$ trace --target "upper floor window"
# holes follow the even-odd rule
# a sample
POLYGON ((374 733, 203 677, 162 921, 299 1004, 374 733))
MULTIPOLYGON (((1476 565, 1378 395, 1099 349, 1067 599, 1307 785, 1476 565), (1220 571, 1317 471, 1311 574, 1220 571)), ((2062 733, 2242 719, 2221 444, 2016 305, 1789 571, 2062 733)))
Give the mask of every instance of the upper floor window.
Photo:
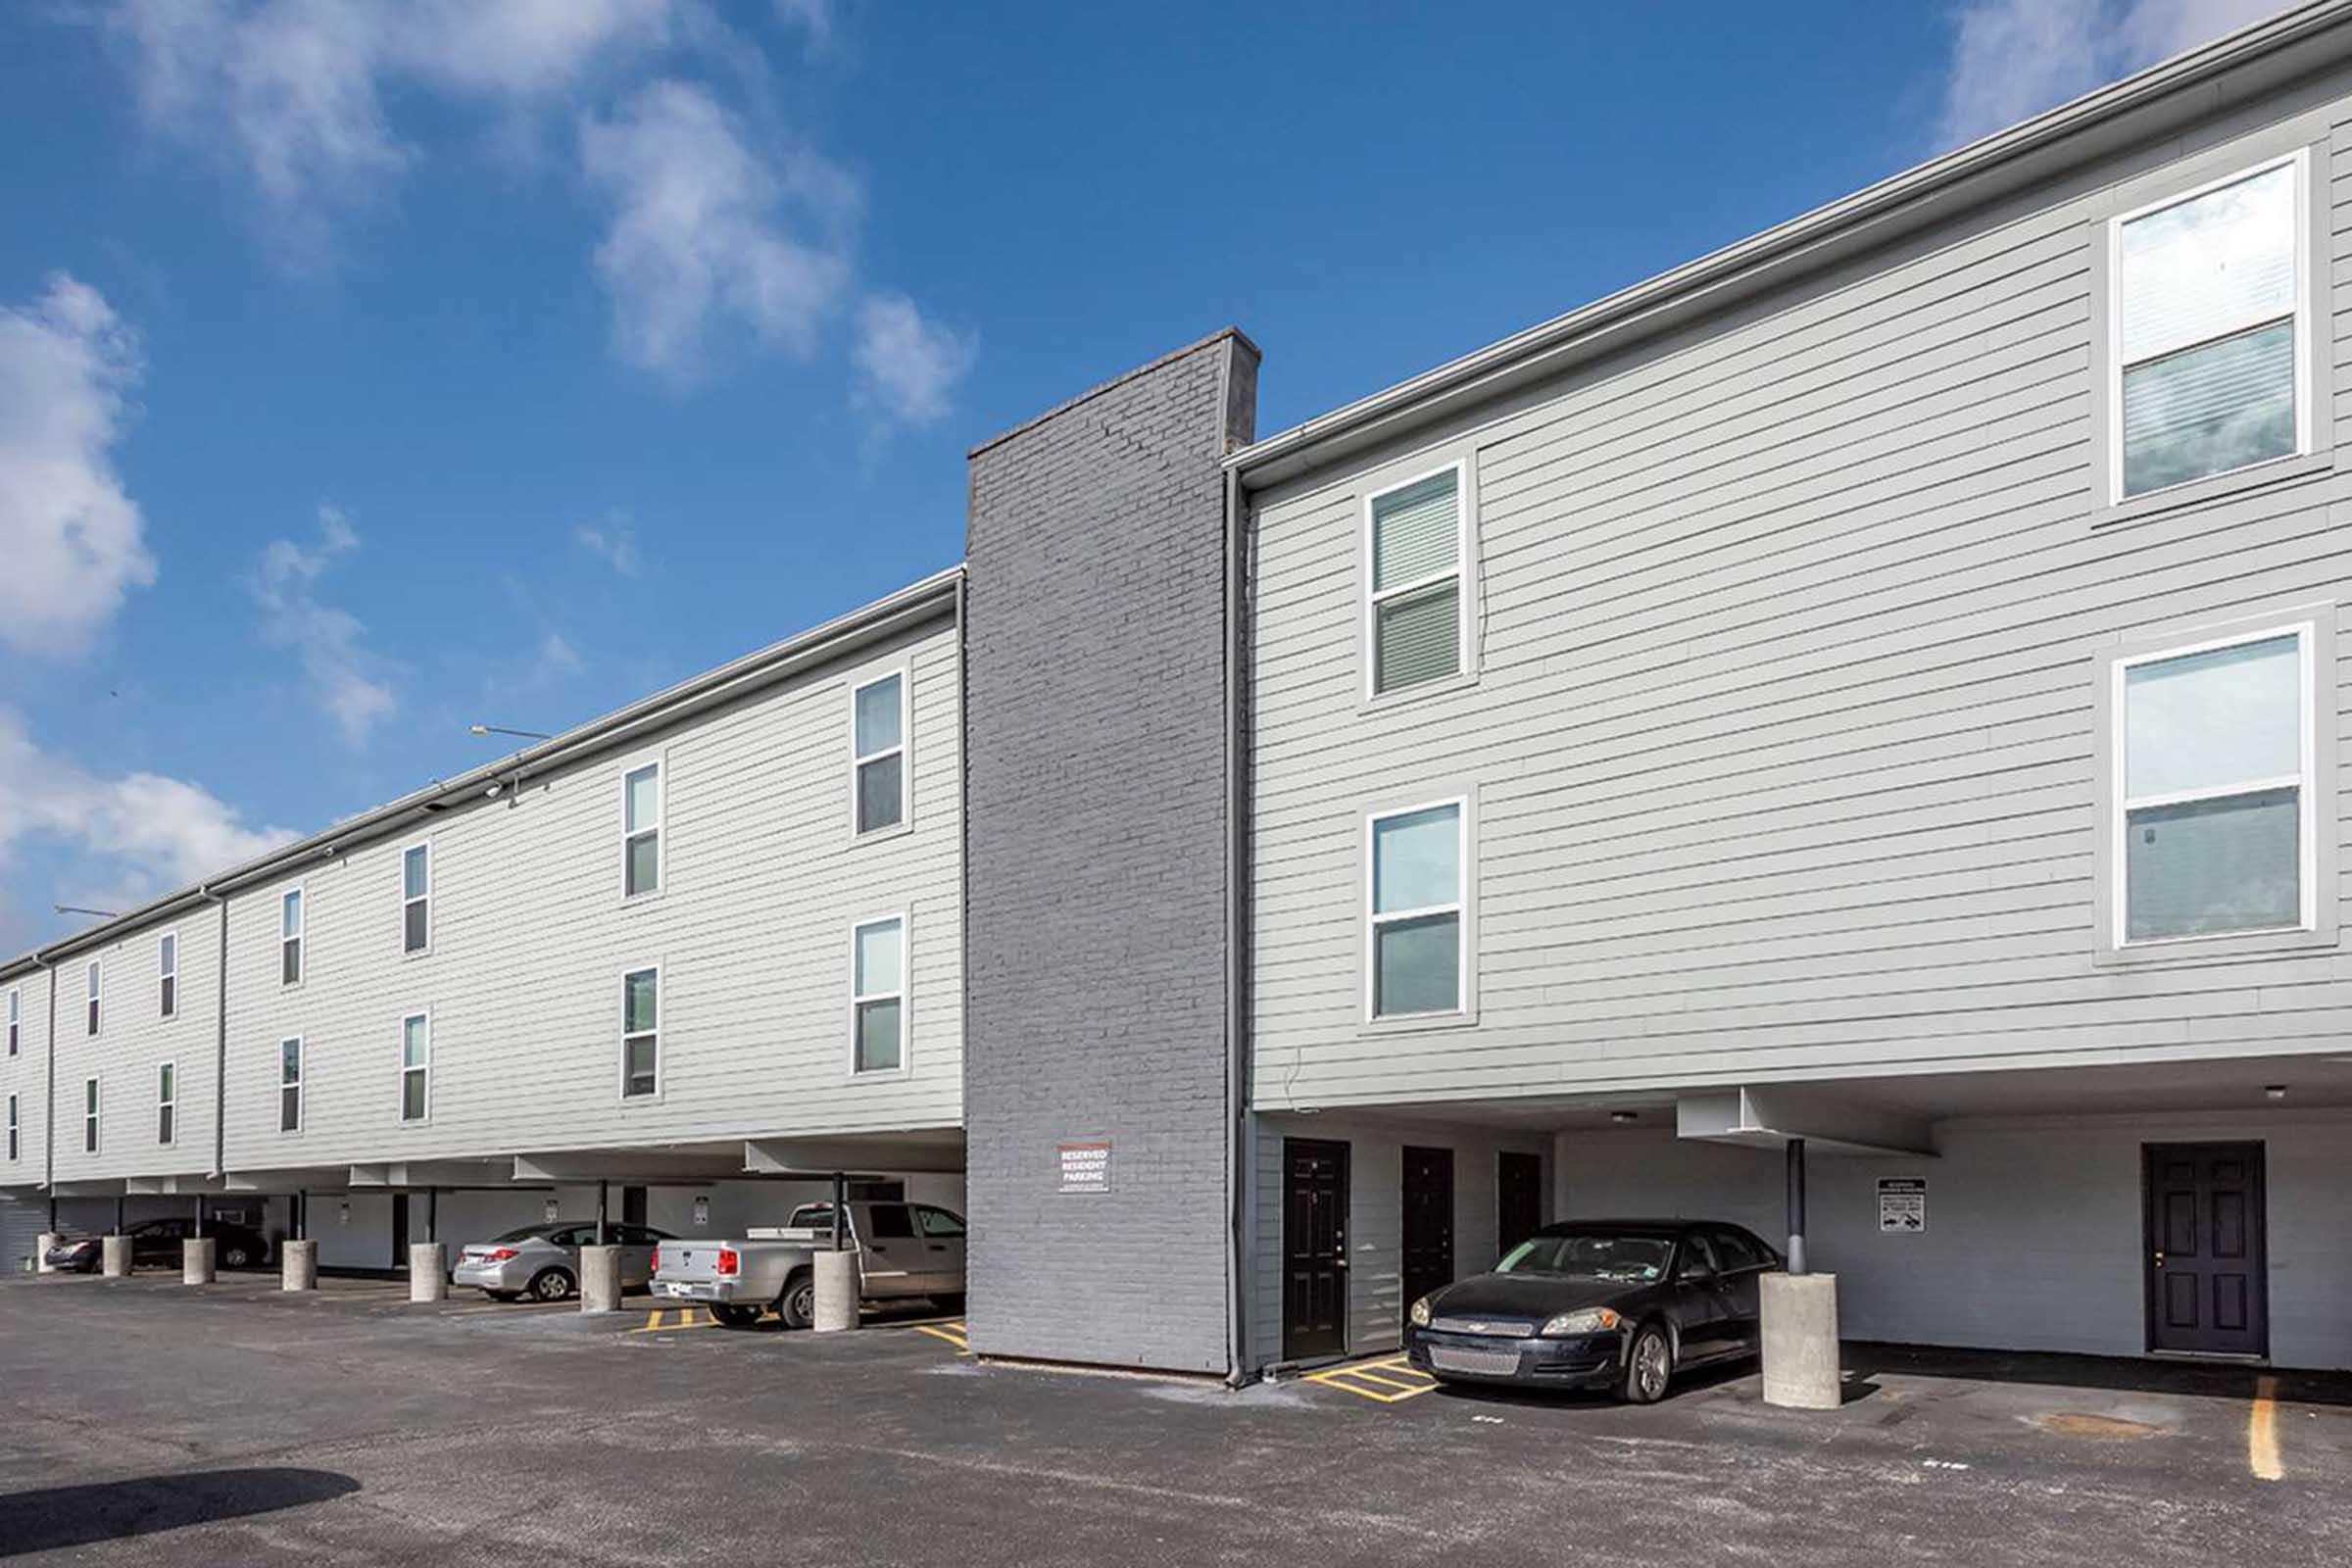
POLYGON ((429 1014, 417 1013, 404 1017, 402 1028, 401 1090, 401 1121, 419 1122, 428 1119, 430 1102, 431 1030, 429 1014))
POLYGON ((651 967, 628 972, 622 979, 622 1094, 624 1098, 654 1096, 659 1090, 659 969, 651 967))
POLYGON ((86 968, 86 1035, 94 1037, 100 1033, 102 999, 102 969, 100 961, 94 960, 86 968))
POLYGON ((175 1142, 176 1083, 175 1064, 168 1062, 160 1065, 158 1079, 158 1144, 169 1146, 175 1142))
POLYGON ((2119 500, 2302 452, 2308 416, 2298 395, 2299 368, 2309 349, 2302 264, 2304 156, 2297 155, 2115 220, 2112 235, 2116 398, 2115 493, 2119 500))
POLYGON ((427 951, 430 939, 431 854, 429 845, 420 844, 407 847, 402 856, 403 954, 416 954, 427 951))
POLYGON ((853 934, 853 988, 854 1070, 859 1072, 899 1071, 906 1059, 906 921, 901 915, 858 923, 853 934))
POLYGON ((279 1128, 281 1132, 299 1132, 303 1126, 304 1106, 304 1042, 299 1036, 281 1040, 279 1058, 279 1128))
POLYGON ((281 897, 281 984, 288 986, 299 984, 303 978, 305 958, 306 903, 304 890, 298 887, 286 891, 281 897))
POLYGON ((176 933, 166 933, 159 938, 159 989, 160 1015, 167 1019, 176 1016, 177 1007, 177 966, 178 947, 176 933))
POLYGON ((853 693, 855 831, 861 834, 897 826, 906 820, 906 681, 904 672, 896 672, 858 686, 853 693))
POLYGON ((84 1152, 92 1153, 98 1152, 100 1148, 100 1080, 96 1077, 85 1078, 84 1114, 84 1152))
POLYGON ((2114 667, 2120 779, 2116 789, 2116 941, 2121 944, 2309 927, 2313 922, 2315 884, 2313 805, 2312 629, 2304 624, 2119 661, 2114 667))
POLYGON ((6 1135, 7 1158, 11 1161, 17 1161, 21 1156, 19 1099, 18 1094, 12 1093, 6 1099, 6 1135))
POLYGON ((1465 668, 1463 464, 1457 464, 1371 495, 1366 504, 1368 593, 1365 611, 1370 694, 1377 696, 1458 675, 1465 668))
POLYGON ((626 772, 623 783, 624 897, 634 897, 658 891, 661 885, 663 792, 661 763, 652 761, 626 772))
POLYGON ((1463 802, 1455 801, 1372 816, 1369 821, 1367 1008, 1373 1018, 1458 1012, 1464 1010, 1463 982, 1465 828, 1463 802))
POLYGON ((20 1054, 22 1033, 22 989, 11 989, 6 997, 6 1055, 15 1056, 20 1054))

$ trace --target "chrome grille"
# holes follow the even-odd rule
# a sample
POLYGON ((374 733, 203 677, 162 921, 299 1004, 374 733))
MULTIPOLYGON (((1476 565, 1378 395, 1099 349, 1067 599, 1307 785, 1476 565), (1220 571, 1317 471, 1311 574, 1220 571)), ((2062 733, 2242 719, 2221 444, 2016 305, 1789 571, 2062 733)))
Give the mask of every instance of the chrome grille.
POLYGON ((1430 1349, 1432 1365, 1437 1370, 1478 1375, 1512 1375, 1519 1370, 1519 1353, 1515 1350, 1471 1349, 1448 1347, 1433 1346, 1430 1349))
POLYGON ((1461 1317, 1439 1317, 1431 1325, 1432 1331, 1497 1338, 1527 1338, 1536 1335, 1538 1324, 1527 1320, 1461 1317))

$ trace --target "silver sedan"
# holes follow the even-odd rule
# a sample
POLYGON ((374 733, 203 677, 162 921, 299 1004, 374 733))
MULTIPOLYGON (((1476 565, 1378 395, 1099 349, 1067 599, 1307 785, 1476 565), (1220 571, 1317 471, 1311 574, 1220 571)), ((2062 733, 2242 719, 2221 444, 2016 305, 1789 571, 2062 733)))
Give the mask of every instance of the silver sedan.
MULTIPOLYGON (((464 1246, 450 1277, 454 1285, 479 1289, 495 1299, 510 1300, 526 1296, 541 1301, 561 1301, 578 1291, 581 1248, 595 1244, 597 1227, 593 1222, 557 1222, 522 1227, 483 1243, 464 1246)), ((667 1234, 642 1225, 607 1223, 607 1241, 620 1249, 621 1288, 642 1287, 651 1280, 653 1250, 667 1234)))

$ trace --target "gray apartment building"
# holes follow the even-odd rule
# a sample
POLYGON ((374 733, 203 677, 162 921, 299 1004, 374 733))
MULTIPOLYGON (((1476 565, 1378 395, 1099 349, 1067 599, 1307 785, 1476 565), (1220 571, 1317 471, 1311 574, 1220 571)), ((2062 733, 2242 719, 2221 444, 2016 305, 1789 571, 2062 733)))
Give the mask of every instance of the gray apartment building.
POLYGON ((2311 4, 1291 430, 1254 440, 1258 347, 1229 329, 1120 377, 974 451, 966 562, 884 603, 0 969, 9 1009, 7 1191, 24 1210, 249 1195, 273 1217, 325 1194, 355 1256, 416 1231, 419 1193, 442 1233, 622 1184, 652 1222, 726 1228, 845 1168, 966 1205, 976 1351, 1232 1376, 1395 1347, 1410 1304, 1551 1218, 1694 1215, 1780 1232, 1787 1147, 1804 1146, 1815 1267, 1836 1272, 1849 1338, 2352 1367, 2352 978, 2340 943, 2339 603, 2352 589, 2352 480, 2337 471, 2339 324, 2351 316, 2352 3, 2311 4))

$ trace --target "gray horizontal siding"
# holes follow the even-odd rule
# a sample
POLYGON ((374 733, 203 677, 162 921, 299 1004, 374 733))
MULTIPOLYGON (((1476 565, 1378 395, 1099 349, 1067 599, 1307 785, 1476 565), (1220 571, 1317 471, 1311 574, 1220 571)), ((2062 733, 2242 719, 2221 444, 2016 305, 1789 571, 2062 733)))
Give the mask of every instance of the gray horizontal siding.
MULTIPOLYGON (((2292 483, 2243 485, 2173 512, 2094 527, 2091 237, 2113 173, 2091 170, 2047 194, 1720 317, 1459 421, 1435 439, 1287 482, 1258 501, 1253 561, 1253 1057, 1260 1107, 1332 1106, 1721 1081, 2321 1049, 2352 1018, 2352 969, 2332 950, 2175 961, 2123 973, 2094 964, 2095 656, 2149 627, 2209 623, 2352 593, 2351 481, 2328 470, 2292 483), (1442 457, 1471 455, 1480 557, 1475 685, 1368 710, 1359 700, 1358 529, 1364 493, 1442 457), (1362 810, 1464 786, 1478 790, 1476 1024, 1368 1033, 1360 1017, 1362 810)), ((2313 177, 2334 272, 2315 287, 2314 331, 2352 343, 2352 163, 2333 109, 2305 122, 2332 139, 2313 177)), ((2346 428, 2352 399, 2314 411, 2322 434, 2346 428)), ((2337 666, 2335 711, 2352 716, 2352 665, 2337 666)), ((2337 347, 2331 385, 2352 379, 2352 355, 2337 347)))

